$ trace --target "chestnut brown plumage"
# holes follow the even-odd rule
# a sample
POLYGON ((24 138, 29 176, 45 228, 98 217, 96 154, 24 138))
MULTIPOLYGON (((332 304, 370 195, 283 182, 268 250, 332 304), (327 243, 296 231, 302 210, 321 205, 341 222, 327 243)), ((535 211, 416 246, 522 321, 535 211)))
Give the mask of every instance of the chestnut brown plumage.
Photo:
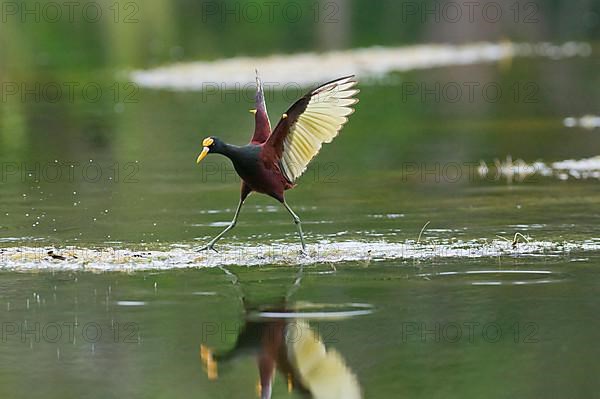
POLYGON ((324 398, 358 399, 363 397, 359 381, 342 356, 334 348, 327 348, 317 329, 313 329, 306 320, 289 318, 295 311, 284 306, 257 310, 248 309, 244 301, 246 314, 244 326, 240 329, 234 346, 231 350, 217 352, 202 343, 200 349, 200 358, 209 380, 218 380, 220 373, 230 374, 234 369, 233 365, 238 361, 248 356, 254 357, 257 362, 259 379, 257 385, 260 399, 271 399, 276 372, 279 371, 287 384, 289 393, 295 391, 303 397, 324 398), (259 315, 269 313, 270 317, 260 317, 259 315), (276 315, 288 317, 271 317, 276 315))
POLYGON ((240 200, 232 221, 229 226, 206 245, 198 250, 215 249, 214 244, 235 226, 244 201, 252 191, 268 195, 281 202, 292 216, 300 237, 303 253, 306 249, 300 220, 286 202, 284 196, 285 191, 294 187, 297 180, 304 172, 310 162, 319 151, 323 143, 329 143, 335 138, 354 110, 352 106, 359 101, 354 96, 360 91, 355 88, 356 82, 354 76, 345 77, 326 83, 311 91, 294 103, 282 116, 272 133, 265 102, 262 83, 257 75, 256 109, 252 110, 255 115, 255 130, 249 145, 237 146, 225 143, 216 137, 209 137, 203 140, 203 150, 196 162, 200 162, 208 153, 216 153, 224 155, 231 160, 236 171, 242 180, 240 200))

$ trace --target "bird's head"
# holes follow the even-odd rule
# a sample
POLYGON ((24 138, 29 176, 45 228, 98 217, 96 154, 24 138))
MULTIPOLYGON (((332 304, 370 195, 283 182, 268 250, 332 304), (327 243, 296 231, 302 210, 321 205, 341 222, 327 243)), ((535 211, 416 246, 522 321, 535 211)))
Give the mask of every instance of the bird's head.
POLYGON ((203 149, 197 159, 197 163, 200 163, 206 156, 210 152, 215 153, 219 153, 223 145, 222 141, 215 137, 206 137, 202 143, 203 149))

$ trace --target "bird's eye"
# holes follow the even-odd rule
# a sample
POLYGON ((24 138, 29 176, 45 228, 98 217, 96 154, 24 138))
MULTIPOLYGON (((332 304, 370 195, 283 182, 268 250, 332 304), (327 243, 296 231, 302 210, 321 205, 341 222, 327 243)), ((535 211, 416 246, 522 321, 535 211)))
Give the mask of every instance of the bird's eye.
POLYGON ((214 143, 214 139, 209 137, 209 138, 204 139, 203 143, 201 144, 205 147, 209 147, 213 145, 214 143))

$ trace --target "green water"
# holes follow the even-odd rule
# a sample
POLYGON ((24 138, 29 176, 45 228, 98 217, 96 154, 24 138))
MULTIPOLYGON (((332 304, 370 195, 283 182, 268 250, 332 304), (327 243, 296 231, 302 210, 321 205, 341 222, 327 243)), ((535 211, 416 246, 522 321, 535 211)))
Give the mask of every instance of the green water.
MULTIPOLYGON (((587 255, 585 259, 562 258, 429 262, 422 264, 382 263, 366 267, 356 264, 338 265, 336 274, 317 273, 332 270, 327 266, 310 267, 292 300, 335 305, 359 300, 375 306, 375 313, 341 321, 320 321, 310 324, 320 332, 327 347, 336 348, 356 375, 367 397, 388 397, 393 394, 409 397, 593 397, 598 389, 597 304, 596 294, 598 257, 587 255), (563 274, 552 283, 515 286, 471 286, 470 278, 418 278, 422 272, 463 271, 476 269, 497 270, 545 270, 563 274)), ((228 352, 235 346, 236 330, 244 326, 239 290, 228 281, 220 270, 194 270, 179 272, 92 275, 83 273, 29 274, 3 274, 1 288, 3 326, 1 390, 4 397, 148 397, 253 397, 258 376, 256 357, 252 353, 220 364, 218 380, 209 382, 199 357, 199 346, 204 343, 219 352, 228 352)), ((254 303, 278 305, 296 275, 291 268, 269 267, 259 269, 231 268, 239 277, 243 293, 254 303)), ((288 397, 284 376, 276 376, 273 397, 288 397)))
MULTIPOLYGON (((591 56, 565 59, 519 58, 508 62, 395 73, 375 84, 363 84, 356 112, 335 142, 326 146, 287 199, 302 219, 309 249, 348 242, 364 245, 365 255, 355 262, 319 262, 299 268, 295 263, 246 267, 246 258, 226 267, 97 273, 64 270, 69 261, 43 259, 53 270, 19 269, 0 252, 0 397, 95 398, 130 397, 256 398, 260 342, 273 343, 256 332, 249 340, 247 352, 233 350, 243 328, 268 329, 282 320, 250 317, 260 310, 314 312, 328 317, 307 319, 328 349, 337 351, 367 398, 539 398, 598 398, 599 265, 600 191, 597 179, 561 179, 536 174, 521 181, 480 177, 475 171, 481 160, 492 167, 495 159, 553 162, 599 156, 599 131, 564 127, 563 118, 597 113, 600 102, 597 42, 591 56), (394 244, 415 243, 427 221, 419 242, 435 246, 463 240, 491 241, 521 233, 532 242, 575 243, 576 250, 526 251, 487 257, 483 247, 474 247, 473 257, 425 256, 419 259, 370 259, 365 250, 381 241, 394 244), (493 103, 476 90, 474 101, 406 95, 401 85, 474 82, 499 84, 504 96, 493 103), (213 350, 218 361, 218 379, 210 380, 200 355, 201 344, 213 350), (366 309, 365 314, 339 319, 335 314, 366 309)), ((82 26, 78 35, 39 23, 23 33, 16 24, 3 24, 2 81, 40 85, 73 81, 102 88, 102 98, 92 101, 78 89, 72 101, 64 92, 59 102, 20 94, 3 96, 0 113, 0 250, 10 251, 79 248, 168 252, 203 244, 230 220, 239 196, 239 181, 226 159, 211 155, 199 167, 195 163, 203 138, 212 134, 237 145, 248 142, 253 125, 250 94, 234 92, 208 94, 148 90, 130 86, 122 70, 184 59, 216 58, 240 54, 239 36, 249 38, 244 55, 328 48, 322 36, 299 35, 289 25, 241 25, 233 31, 226 25, 196 24, 187 8, 160 2, 156 13, 145 7, 139 12, 153 24, 82 26), (183 55, 171 48, 177 44, 186 49, 183 55)), ((286 211, 270 198, 254 195, 249 198, 235 230, 221 242, 222 248, 298 247, 295 228, 286 211)), ((431 40, 431 34, 383 17, 394 9, 393 1, 367 12, 354 4, 353 31, 342 46, 392 45, 431 40)), ((273 123, 302 92, 268 92, 268 105, 273 123)), ((272 397, 303 397, 298 391, 288 393, 286 374, 276 374, 272 397)), ((556 30, 548 40, 578 40, 592 35, 583 28, 572 36, 556 30)), ((564 29, 574 29, 579 19, 567 17, 564 29)), ((558 19, 562 7, 541 10, 558 19)))
MULTIPOLYGON (((564 253, 545 255, 358 262, 306 266, 298 290, 292 290, 298 267, 227 268, 239 278, 237 285, 220 269, 151 272, 90 274, 84 272, 24 273, 2 272, 0 280, 1 344, 0 391, 1 397, 198 397, 207 398, 254 397, 258 378, 256 354, 250 353, 219 365, 219 379, 210 382, 198 354, 201 343, 222 354, 233 349, 247 309, 294 308, 298 303, 311 302, 320 310, 355 302, 371 305, 374 313, 342 320, 310 321, 329 349, 337 349, 358 380, 366 397, 592 397, 598 393, 598 252, 564 253), (442 274, 443 272, 496 271, 500 274, 442 274), (499 273, 505 271, 547 271, 548 275, 499 273)), ((509 102, 495 106, 404 103, 393 86, 364 86, 356 114, 336 142, 324 148, 316 163, 287 198, 304 220, 309 246, 321 241, 415 241, 424 223, 431 221, 421 240, 489 239, 521 232, 534 240, 579 241, 600 237, 597 180, 561 180, 537 176, 512 184, 499 180, 414 173, 414 163, 420 169, 506 158, 552 161, 596 156, 600 141, 597 132, 563 128, 561 117, 591 111, 587 104, 598 103, 597 90, 579 81, 598 79, 593 72, 594 59, 561 61, 517 60, 509 71, 500 71, 495 65, 467 68, 511 80, 536 81, 543 89, 539 103, 516 106, 509 102), (555 72, 568 68, 574 83, 562 91, 552 87, 555 72), (539 68, 547 69, 548 80, 537 80, 539 68), (575 98, 566 104, 557 95, 575 98)), ((214 156, 199 168, 193 163, 205 135, 218 135, 233 143, 245 143, 252 126, 249 101, 203 99, 200 93, 181 94, 140 90, 138 103, 128 104, 117 114, 110 104, 11 104, 10 116, 4 118, 2 160, 17 164, 17 171, 3 180, 0 201, 2 246, 168 249, 174 244, 198 245, 223 228, 210 223, 229 221, 240 188, 229 164, 214 156), (52 182, 43 176, 45 166, 56 161, 75 165, 75 173, 52 182), (39 176, 21 176, 21 162, 40 166, 39 176), (94 174, 82 175, 89 162, 104 174, 97 182, 94 174)), ((255 245, 296 244, 294 227, 284 210, 267 197, 252 196, 237 227, 222 243, 255 245)), ((285 375, 276 376, 272 397, 288 397, 285 375)), ((272 116, 283 112, 287 101, 277 92, 269 105, 272 116)), ((411 73, 411 79, 442 79, 446 70, 411 73)))
MULTIPOLYGON (((564 181, 535 174, 511 185, 494 173, 483 179, 475 172, 481 160, 493 167, 494 159, 554 162, 569 159, 582 159, 598 155, 600 137, 596 131, 564 128, 561 119, 593 112, 598 101, 596 57, 553 61, 542 59, 517 59, 508 70, 492 65, 427 70, 394 76, 398 84, 363 86, 356 112, 337 140, 325 147, 303 177, 298 188, 287 193, 288 202, 303 219, 309 241, 332 235, 357 240, 371 233, 390 235, 394 241, 416 239, 422 226, 430 220, 429 229, 446 229, 445 238, 495 238, 495 234, 514 234, 516 225, 534 225, 536 239, 560 240, 594 238, 598 232, 597 179, 564 181), (480 81, 498 84, 506 94, 496 103, 485 102, 482 92, 472 103, 465 97, 457 103, 420 95, 407 96, 402 82, 421 82, 426 85, 470 82, 470 75, 489 76, 480 81), (531 103, 513 101, 513 84, 534 83, 539 90, 531 103), (564 89, 554 79, 560 73, 573 82, 564 89)), ((152 248, 164 248, 171 244, 201 242, 221 229, 210 224, 229 221, 239 197, 239 181, 228 159, 212 154, 199 166, 194 165, 203 139, 212 134, 234 144, 246 144, 253 129, 253 120, 247 110, 253 106, 249 93, 178 93, 139 89, 132 103, 117 103, 106 93, 98 103, 66 98, 55 104, 32 101, 21 102, 19 96, 8 96, 1 133, 2 181, 0 232, 13 245, 31 244, 33 239, 41 245, 119 245, 131 247, 147 244, 152 248)), ((230 242, 259 244, 281 239, 294 240, 295 229, 284 209, 270 198, 254 195, 247 201, 238 225, 229 238, 230 242)), ((274 92, 268 94, 271 119, 275 120, 301 92, 274 92)), ((106 90, 114 83, 97 79, 106 90)))

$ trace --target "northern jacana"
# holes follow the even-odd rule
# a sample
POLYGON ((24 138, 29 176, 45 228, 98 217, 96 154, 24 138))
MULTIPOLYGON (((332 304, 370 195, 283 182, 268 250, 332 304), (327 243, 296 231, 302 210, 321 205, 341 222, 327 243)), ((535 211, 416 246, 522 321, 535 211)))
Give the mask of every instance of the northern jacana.
MULTIPOLYGON (((225 352, 215 352, 208 346, 201 344, 200 351, 201 362, 210 380, 217 380, 223 371, 227 374, 235 370, 236 361, 248 356, 253 356, 257 361, 259 378, 257 386, 260 399, 271 399, 276 371, 279 371, 287 383, 288 392, 296 391, 304 397, 354 399, 362 398, 361 386, 356 376, 339 352, 326 346, 318 332, 311 327, 306 320, 290 318, 253 318, 247 317, 233 348, 225 352)), ((263 309, 262 312, 291 316, 294 311, 284 308, 263 309)))
POLYGON ((198 164, 210 153, 222 154, 231 160, 236 171, 242 180, 240 200, 231 223, 205 246, 198 249, 200 251, 211 249, 216 251, 213 245, 236 225, 240 211, 248 195, 253 192, 265 194, 274 198, 282 204, 292 216, 298 232, 304 254, 306 250, 300 219, 285 201, 284 192, 294 187, 298 178, 305 172, 311 160, 317 155, 323 143, 329 143, 335 138, 354 110, 352 106, 359 101, 354 97, 359 91, 355 86, 357 82, 354 76, 348 76, 326 83, 311 91, 294 103, 283 115, 272 132, 265 102, 263 85, 257 74, 256 108, 250 111, 255 114, 255 131, 249 144, 242 146, 228 144, 215 137, 208 137, 202 141, 203 150, 196 160, 198 164))

